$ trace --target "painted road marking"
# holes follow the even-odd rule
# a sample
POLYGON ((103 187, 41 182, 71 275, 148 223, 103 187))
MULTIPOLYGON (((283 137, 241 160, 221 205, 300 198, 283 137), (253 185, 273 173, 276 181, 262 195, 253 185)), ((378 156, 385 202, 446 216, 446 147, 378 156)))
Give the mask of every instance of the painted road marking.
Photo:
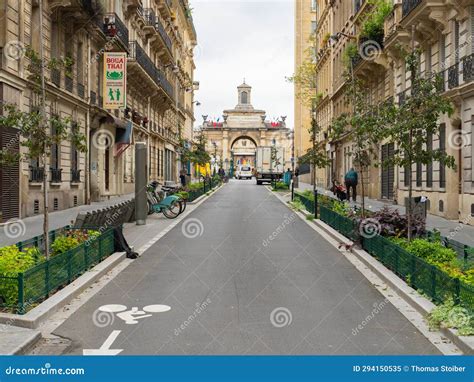
POLYGON ((116 355, 122 352, 124 350, 122 349, 110 349, 110 348, 121 332, 121 330, 114 330, 99 349, 83 349, 83 355, 96 355, 94 356, 103 355, 110 355, 108 356, 116 355))

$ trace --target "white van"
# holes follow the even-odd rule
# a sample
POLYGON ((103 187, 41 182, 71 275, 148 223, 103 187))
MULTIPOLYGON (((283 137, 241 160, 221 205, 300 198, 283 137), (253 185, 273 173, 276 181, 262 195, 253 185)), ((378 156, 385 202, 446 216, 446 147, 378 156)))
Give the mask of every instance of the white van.
POLYGON ((236 172, 236 178, 239 179, 251 179, 253 175, 250 166, 240 166, 240 167, 236 172))

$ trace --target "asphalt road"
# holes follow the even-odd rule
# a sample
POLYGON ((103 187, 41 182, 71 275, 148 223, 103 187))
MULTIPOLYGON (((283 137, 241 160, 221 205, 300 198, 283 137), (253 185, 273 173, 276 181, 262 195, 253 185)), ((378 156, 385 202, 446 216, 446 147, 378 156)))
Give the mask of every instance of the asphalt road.
POLYGON ((72 340, 69 354, 82 354, 84 349, 122 349, 121 354, 438 354, 437 349, 364 278, 343 255, 328 243, 266 189, 253 181, 232 181, 205 202, 56 329, 55 334, 72 340), (99 311, 100 306, 118 304, 117 310, 138 308, 139 312, 135 315, 99 311), (170 306, 170 311, 164 306, 147 308, 140 312, 143 307, 157 304, 170 306))

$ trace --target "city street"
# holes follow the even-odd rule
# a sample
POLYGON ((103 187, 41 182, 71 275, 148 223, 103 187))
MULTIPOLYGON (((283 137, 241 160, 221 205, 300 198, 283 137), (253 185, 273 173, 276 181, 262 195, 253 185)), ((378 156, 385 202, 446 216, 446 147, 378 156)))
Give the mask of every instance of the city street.
POLYGON ((343 255, 288 208, 264 186, 257 186, 254 180, 233 180, 213 195, 118 275, 52 333, 71 341, 68 354, 324 354, 439 354, 438 350, 392 305, 376 289, 343 255))

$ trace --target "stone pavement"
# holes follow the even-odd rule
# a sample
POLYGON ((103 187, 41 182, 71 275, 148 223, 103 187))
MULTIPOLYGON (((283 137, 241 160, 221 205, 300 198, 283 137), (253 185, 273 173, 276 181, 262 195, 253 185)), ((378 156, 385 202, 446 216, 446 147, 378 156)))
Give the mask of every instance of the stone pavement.
MULTIPOLYGON (((105 201, 99 202, 94 202, 89 205, 83 205, 59 211, 51 212, 49 215, 49 225, 50 231, 63 227, 74 221, 79 212, 85 212, 94 210, 113 205, 133 198, 133 194, 123 195, 124 196, 115 197, 105 201)), ((21 219, 24 225, 21 236, 13 237, 6 236, 7 228, 7 224, 0 225, 0 247, 17 243, 17 242, 26 240, 42 234, 43 218, 43 214, 38 215, 21 219)))
MULTIPOLYGON (((474 247, 474 226, 461 223, 457 221, 445 219, 445 218, 428 213, 426 222, 427 228, 431 230, 436 229, 440 231, 442 235, 449 238, 472 247, 474 247)), ((401 213, 405 213, 405 207, 400 205, 393 204, 392 202, 386 202, 374 199, 366 198, 366 209, 373 211, 377 211, 386 206, 390 207, 392 209, 397 210, 401 213)), ((298 190, 302 191, 308 189, 312 189, 312 185, 305 183, 299 182, 299 186, 298 190)), ((318 192, 333 197, 335 197, 331 191, 318 187, 318 192)), ((355 203, 360 206, 360 202, 355 203)), ((360 200, 360 195, 357 199, 360 200)))

